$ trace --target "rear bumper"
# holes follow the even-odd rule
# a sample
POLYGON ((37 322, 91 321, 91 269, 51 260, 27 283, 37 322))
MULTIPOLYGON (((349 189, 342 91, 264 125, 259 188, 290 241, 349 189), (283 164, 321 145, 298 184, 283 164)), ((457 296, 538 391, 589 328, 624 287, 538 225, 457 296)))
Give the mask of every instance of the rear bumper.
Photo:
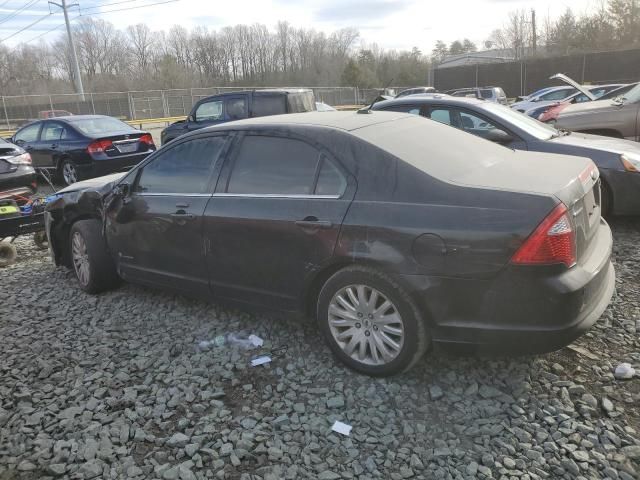
POLYGON ((78 164, 77 168, 82 175, 86 178, 96 177, 127 170, 135 166, 142 161, 153 152, 146 152, 142 154, 132 155, 124 157, 119 157, 111 159, 107 159, 93 160, 92 162, 85 164, 78 164))
POLYGON ((608 169, 602 171, 602 176, 609 185, 613 198, 613 214, 622 215, 640 215, 640 173, 608 169))
POLYGON ((0 174, 0 192, 5 192, 11 190, 20 191, 28 190, 33 193, 37 184, 37 176, 33 168, 29 166, 19 166, 17 170, 13 172, 0 174))
POLYGON ((470 344, 487 353, 542 353, 556 350, 570 343, 591 328, 608 306, 615 288, 615 271, 610 259, 612 244, 612 236, 609 226, 602 220, 598 231, 583 262, 567 270, 563 267, 522 267, 508 266, 496 278, 489 280, 444 279, 439 282, 421 282, 427 289, 423 290, 426 300, 422 305, 430 312, 433 341, 444 343, 470 344), (434 285, 439 292, 432 292, 434 285))

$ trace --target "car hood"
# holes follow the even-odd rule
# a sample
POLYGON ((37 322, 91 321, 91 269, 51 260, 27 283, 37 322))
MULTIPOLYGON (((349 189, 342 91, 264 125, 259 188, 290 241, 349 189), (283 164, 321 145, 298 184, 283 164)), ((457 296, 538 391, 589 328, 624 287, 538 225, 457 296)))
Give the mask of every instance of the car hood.
POLYGON ((620 154, 625 153, 635 153, 640 154, 640 143, 611 137, 578 133, 571 133, 570 135, 566 135, 549 140, 551 142, 558 144, 568 145, 586 148, 620 154))
POLYGON ((595 100, 597 101, 584 102, 570 105, 560 112, 559 117, 575 114, 586 114, 603 109, 608 108, 614 107, 617 105, 610 100, 595 100))
POLYGON ((112 174, 77 182, 57 192, 58 194, 62 194, 80 191, 93 190, 103 192, 107 192, 121 180, 128 172, 119 172, 112 174))

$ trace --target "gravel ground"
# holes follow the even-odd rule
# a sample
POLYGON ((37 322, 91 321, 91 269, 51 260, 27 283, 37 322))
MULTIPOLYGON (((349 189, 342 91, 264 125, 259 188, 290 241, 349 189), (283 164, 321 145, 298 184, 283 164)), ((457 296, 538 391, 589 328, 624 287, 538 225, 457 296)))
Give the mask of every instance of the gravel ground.
POLYGON ((20 262, 1 271, 0 330, 0 480, 45 478, 270 479, 408 478, 633 479, 640 474, 640 379, 616 380, 613 371, 620 362, 628 362, 640 370, 640 248, 640 220, 619 219, 614 224, 618 295, 597 326, 571 347, 546 356, 515 358, 478 358, 437 350, 406 375, 376 380, 350 372, 333 359, 313 323, 263 314, 257 315, 130 285, 97 297, 79 292, 69 271, 53 268, 45 252, 35 251, 29 238, 19 240, 20 262), (249 360, 261 350, 248 351, 228 346, 201 349, 198 342, 241 329, 266 339, 263 351, 287 347, 269 366, 249 367, 249 360), (350 437, 330 432, 335 419, 353 426, 350 437))

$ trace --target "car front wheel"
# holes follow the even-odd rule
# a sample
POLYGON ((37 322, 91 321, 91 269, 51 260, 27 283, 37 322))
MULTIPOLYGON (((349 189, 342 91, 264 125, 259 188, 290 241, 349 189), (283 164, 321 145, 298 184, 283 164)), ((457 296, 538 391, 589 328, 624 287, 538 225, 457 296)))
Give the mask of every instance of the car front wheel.
POLYGON ((320 328, 333 353, 349 367, 362 373, 375 376, 388 376, 408 370, 422 357, 430 343, 422 316, 406 291, 387 275, 371 268, 354 266, 339 271, 326 282, 320 293, 317 308, 317 316, 320 328))
POLYGON ((75 222, 70 231, 70 254, 72 266, 81 289, 89 293, 99 293, 113 288, 118 285, 119 281, 114 261, 108 253, 107 246, 101 231, 101 223, 97 220, 89 219, 75 222))

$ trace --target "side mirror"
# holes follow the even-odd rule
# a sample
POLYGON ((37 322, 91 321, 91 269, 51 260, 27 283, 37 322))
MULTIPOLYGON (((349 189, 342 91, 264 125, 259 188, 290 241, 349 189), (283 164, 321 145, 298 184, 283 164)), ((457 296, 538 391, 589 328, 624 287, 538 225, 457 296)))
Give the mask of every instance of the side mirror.
POLYGON ((22 146, 26 143, 24 140, 15 140, 12 138, 9 139, 10 143, 14 143, 15 145, 22 146))
POLYGON ((514 140, 512 136, 508 133, 500 129, 494 128, 486 132, 484 138, 493 142, 501 144, 506 144, 510 143, 514 140))
POLYGON ((195 115, 189 115, 187 118, 187 122, 193 122, 197 121, 195 119, 195 115))
POLYGON ((113 192, 114 196, 124 199, 128 197, 131 192, 131 186, 127 183, 121 183, 117 185, 114 188, 113 192))

